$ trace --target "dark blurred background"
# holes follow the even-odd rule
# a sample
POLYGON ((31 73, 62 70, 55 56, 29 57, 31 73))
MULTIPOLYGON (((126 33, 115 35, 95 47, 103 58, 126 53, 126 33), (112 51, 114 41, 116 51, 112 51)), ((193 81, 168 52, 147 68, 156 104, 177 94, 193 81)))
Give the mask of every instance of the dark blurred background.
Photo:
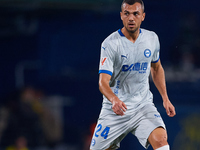
MULTIPOLYGON (((93 130, 101 108, 102 96, 98 89, 98 70, 100 54, 100 46, 103 40, 111 33, 123 27, 119 16, 121 0, 87 0, 83 1, 79 0, 0 0, 0 87, 0 149, 4 150, 88 150, 93 130)), ((172 150, 200 150, 200 104, 199 100, 200 92, 200 31, 199 27, 200 23, 200 2, 196 0, 144 0, 146 14, 146 18, 142 25, 142 28, 155 31, 159 36, 161 45, 161 60, 165 70, 168 94, 172 102, 176 106, 177 115, 173 118, 168 118, 162 105, 162 100, 152 81, 150 81, 151 90, 154 94, 154 101, 166 124, 168 132, 169 140, 168 140, 172 150)), ((144 150, 135 137, 128 135, 121 143, 121 150, 144 150)))

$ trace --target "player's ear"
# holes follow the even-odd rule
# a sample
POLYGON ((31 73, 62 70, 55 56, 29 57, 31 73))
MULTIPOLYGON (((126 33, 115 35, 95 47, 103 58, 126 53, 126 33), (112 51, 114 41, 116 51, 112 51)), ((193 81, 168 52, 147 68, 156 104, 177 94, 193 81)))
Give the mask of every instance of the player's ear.
POLYGON ((146 15, 145 12, 142 14, 142 21, 144 21, 146 15))
POLYGON ((123 20, 122 17, 122 10, 120 13, 121 20, 123 20))

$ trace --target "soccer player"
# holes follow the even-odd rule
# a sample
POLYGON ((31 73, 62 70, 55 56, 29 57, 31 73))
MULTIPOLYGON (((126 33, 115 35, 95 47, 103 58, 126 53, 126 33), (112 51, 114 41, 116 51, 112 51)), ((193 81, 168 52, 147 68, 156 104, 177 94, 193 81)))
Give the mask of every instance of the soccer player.
POLYGON ((164 71, 159 56, 160 46, 158 37, 154 32, 139 28, 145 18, 144 5, 142 0, 124 0, 121 6, 121 10, 120 14, 124 27, 113 33, 103 41, 101 49, 101 56, 99 70, 99 88, 103 96, 103 102, 101 112, 92 139, 90 147, 91 150, 110 150, 119 148, 120 141, 130 132, 135 135, 143 147, 147 149, 150 143, 154 150, 169 150, 169 146, 167 140, 167 134, 165 125, 159 113, 153 103, 153 96, 149 89, 149 74, 151 73, 154 83, 162 97, 163 101, 163 105, 166 110, 168 116, 172 117, 176 114, 174 106, 171 103, 167 95, 164 71))

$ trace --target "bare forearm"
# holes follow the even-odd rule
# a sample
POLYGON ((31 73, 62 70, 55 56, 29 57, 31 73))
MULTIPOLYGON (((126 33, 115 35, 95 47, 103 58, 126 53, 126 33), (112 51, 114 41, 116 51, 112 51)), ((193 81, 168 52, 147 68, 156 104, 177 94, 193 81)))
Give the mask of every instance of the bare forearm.
POLYGON ((99 89, 100 91, 108 100, 112 102, 113 100, 117 98, 118 97, 114 94, 109 85, 103 82, 100 82, 99 85, 99 89))
POLYGON ((163 105, 166 110, 166 112, 168 115, 168 116, 172 117, 176 114, 174 106, 172 105, 168 97, 166 87, 165 77, 164 70, 160 62, 160 60, 158 63, 154 64, 152 64, 151 71, 152 76, 154 83, 157 88, 159 92, 162 97, 163 101, 163 105))
POLYGON ((157 68, 155 69, 157 70, 152 70, 152 76, 154 83, 163 99, 163 101, 168 99, 168 97, 166 87, 165 76, 163 67, 161 65, 157 68))
POLYGON ((122 115, 120 116, 124 115, 124 111, 125 112, 127 108, 125 104, 120 100, 119 99, 113 92, 110 87, 109 82, 111 78, 111 76, 106 74, 101 73, 100 75, 99 82, 99 89, 102 94, 112 103, 112 107, 113 111, 118 115, 122 115))

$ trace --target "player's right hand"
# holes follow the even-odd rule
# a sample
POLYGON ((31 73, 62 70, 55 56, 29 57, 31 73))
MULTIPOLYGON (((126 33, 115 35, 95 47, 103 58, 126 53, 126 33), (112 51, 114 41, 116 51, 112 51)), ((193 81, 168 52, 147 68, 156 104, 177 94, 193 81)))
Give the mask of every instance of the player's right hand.
POLYGON ((126 113, 127 107, 125 104, 125 103, 118 99, 116 99, 112 101, 112 108, 114 112, 118 115, 119 115, 123 116, 124 114, 125 111, 126 113))

